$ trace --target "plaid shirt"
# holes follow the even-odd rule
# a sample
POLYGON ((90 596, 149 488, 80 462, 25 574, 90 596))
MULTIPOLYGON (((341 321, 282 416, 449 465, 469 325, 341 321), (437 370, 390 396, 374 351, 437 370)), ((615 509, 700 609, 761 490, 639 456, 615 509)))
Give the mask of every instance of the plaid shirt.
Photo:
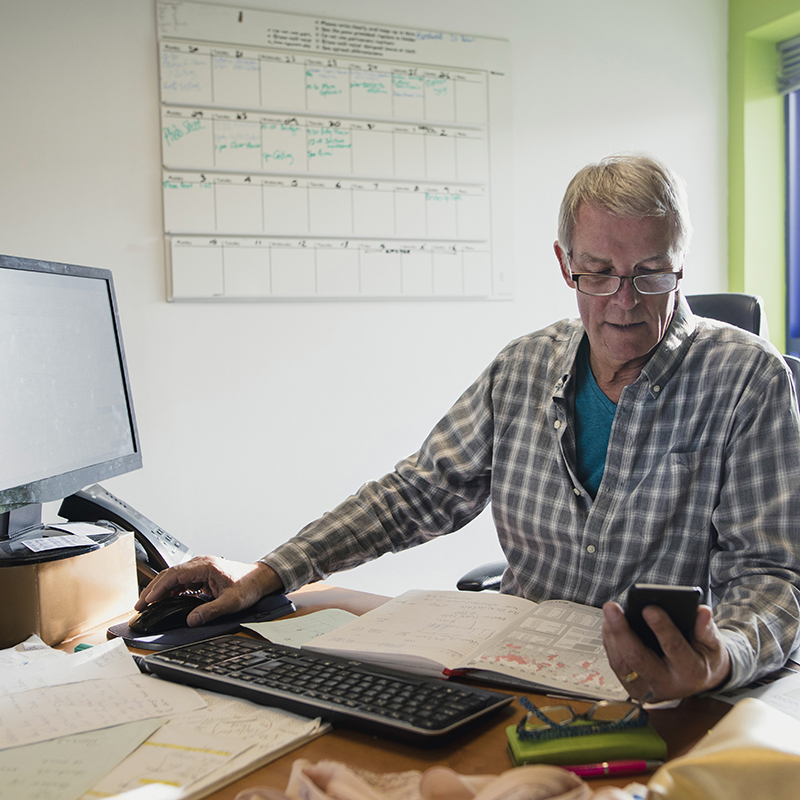
POLYGON ((633 582, 698 585, 703 587, 732 658, 731 688, 780 667, 800 640, 800 421, 793 381, 780 355, 768 343, 739 329, 694 316, 682 297, 667 332, 636 381, 624 389, 617 406, 601 485, 593 501, 575 476, 574 404, 575 358, 584 330, 580 321, 562 321, 510 343, 435 427, 418 453, 400 462, 394 472, 370 484, 263 559, 278 572, 288 590, 379 556, 413 546, 463 527, 490 503, 499 539, 509 562, 500 589, 536 601, 561 598, 596 606, 613 599, 622 601, 633 582))

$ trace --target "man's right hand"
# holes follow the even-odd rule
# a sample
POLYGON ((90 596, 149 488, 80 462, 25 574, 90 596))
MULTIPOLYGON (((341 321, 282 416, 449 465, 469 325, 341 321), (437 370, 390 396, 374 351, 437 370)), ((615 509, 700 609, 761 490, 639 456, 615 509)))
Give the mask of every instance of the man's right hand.
POLYGON ((656 636, 664 652, 663 658, 646 646, 630 627, 621 606, 613 601, 603 604, 604 620, 602 631, 604 645, 612 668, 631 697, 641 702, 658 702, 678 699, 716 689, 729 679, 731 667, 729 654, 709 606, 701 605, 696 615, 693 641, 687 641, 664 609, 654 605, 644 608, 643 617, 656 636))
POLYGON ((283 584, 277 573, 270 567, 260 562, 253 564, 231 561, 216 556, 199 556, 185 563, 160 572, 142 592, 134 608, 141 612, 148 604, 158 601, 187 589, 200 590, 216 598, 192 610, 187 619, 187 624, 192 627, 207 623, 221 616, 237 612, 254 604, 263 596, 284 590, 283 584))

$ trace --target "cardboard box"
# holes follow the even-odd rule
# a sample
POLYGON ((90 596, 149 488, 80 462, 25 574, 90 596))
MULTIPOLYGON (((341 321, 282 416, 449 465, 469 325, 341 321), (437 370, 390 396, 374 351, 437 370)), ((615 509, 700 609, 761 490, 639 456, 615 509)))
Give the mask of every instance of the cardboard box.
POLYGON ((35 633, 48 645, 54 645, 132 611, 138 592, 133 533, 123 533, 113 542, 99 549, 77 556, 33 564, 0 568, 0 649, 14 646, 35 633))

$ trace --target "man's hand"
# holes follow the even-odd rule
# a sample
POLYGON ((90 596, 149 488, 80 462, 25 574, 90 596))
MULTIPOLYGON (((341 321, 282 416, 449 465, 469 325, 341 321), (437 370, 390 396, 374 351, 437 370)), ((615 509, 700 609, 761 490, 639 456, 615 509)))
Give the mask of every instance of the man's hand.
POLYGON ((687 641, 663 609, 657 606, 647 606, 643 611, 643 617, 655 634, 664 652, 663 658, 644 645, 628 624, 621 606, 613 601, 604 605, 603 641, 612 668, 631 697, 639 701, 654 702, 678 699, 716 688, 728 679, 730 671, 730 657, 708 606, 700 605, 696 616, 693 642, 687 641))
POLYGON ((283 585, 279 576, 271 567, 259 562, 252 564, 230 561, 215 556, 200 556, 182 564, 160 572, 142 592, 135 606, 135 610, 141 611, 150 603, 160 600, 187 589, 201 590, 217 599, 200 606, 192 611, 187 618, 187 624, 192 627, 207 623, 218 617, 236 612, 252 605, 265 595, 283 590, 283 585))

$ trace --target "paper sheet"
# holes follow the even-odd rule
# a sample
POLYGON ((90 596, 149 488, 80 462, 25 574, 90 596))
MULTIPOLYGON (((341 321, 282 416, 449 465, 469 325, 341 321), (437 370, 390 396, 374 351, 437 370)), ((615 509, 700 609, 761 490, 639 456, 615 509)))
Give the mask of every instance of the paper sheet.
POLYGON ((26 642, 0 652, 0 800, 89 800, 124 793, 126 800, 188 800, 199 798, 329 729, 326 724, 244 701, 205 692, 140 674, 121 639, 69 655, 49 648, 36 636, 26 642))
POLYGON ((87 681, 43 688, 0 697, 0 749, 19 746, 149 718, 158 718, 201 708, 206 705, 199 694, 191 688, 159 680, 153 676, 137 674, 132 676, 87 681))
POLYGON ((7 668, 21 668, 44 661, 66 656, 66 653, 52 649, 41 640, 38 636, 34 634, 16 646, 0 650, 0 675, 7 668))
POLYGON ((169 721, 134 753, 84 795, 83 800, 106 798, 154 782, 159 782, 183 788, 183 798, 200 794, 211 786, 223 785, 244 771, 250 771, 329 728, 318 720, 309 720, 278 710, 208 692, 200 692, 207 705, 202 710, 189 712, 169 721))
POLYGON ((54 650, 50 650, 50 655, 39 649, 32 651, 38 654, 38 659, 7 666, 0 662, 0 695, 24 692, 45 687, 94 679, 119 677, 137 675, 139 671, 122 639, 115 639, 77 653, 67 654, 54 650))
POLYGON ((83 547, 97 545, 95 541, 85 536, 78 534, 70 534, 62 536, 43 537, 25 540, 20 543, 30 551, 37 553, 57 549, 83 547))
POLYGON ((293 647, 300 647, 312 639, 336 629, 353 619, 357 616, 341 609, 325 609, 310 614, 284 619, 267 622, 258 622, 243 624, 243 627, 249 628, 273 643, 293 647))
POLYGON ((165 722, 160 719, 150 719, 0 751, 0 800, 76 800, 129 755, 165 722))
MULTIPOLYGON (((105 526, 99 523, 83 522, 65 522, 63 523, 49 523, 48 528, 64 531, 75 536, 84 536, 88 538, 91 534, 114 533, 114 528, 105 526)), ((91 539, 90 543, 95 543, 91 539)))
POLYGON ((713 695, 718 699, 734 704, 745 697, 756 698, 800 721, 800 673, 795 673, 771 682, 752 688, 744 688, 728 693, 720 693, 713 695))

